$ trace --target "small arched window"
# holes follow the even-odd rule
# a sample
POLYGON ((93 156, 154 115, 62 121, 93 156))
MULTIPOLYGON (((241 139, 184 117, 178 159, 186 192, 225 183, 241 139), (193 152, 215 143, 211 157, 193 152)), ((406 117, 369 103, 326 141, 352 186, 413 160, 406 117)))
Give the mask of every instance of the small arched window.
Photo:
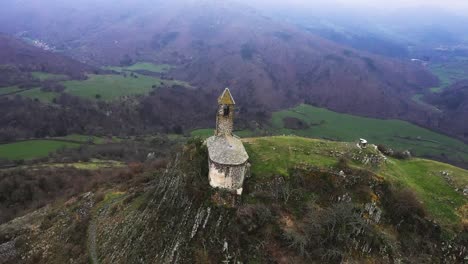
POLYGON ((223 116, 229 116, 230 112, 230 107, 227 105, 226 104, 223 108, 223 116))

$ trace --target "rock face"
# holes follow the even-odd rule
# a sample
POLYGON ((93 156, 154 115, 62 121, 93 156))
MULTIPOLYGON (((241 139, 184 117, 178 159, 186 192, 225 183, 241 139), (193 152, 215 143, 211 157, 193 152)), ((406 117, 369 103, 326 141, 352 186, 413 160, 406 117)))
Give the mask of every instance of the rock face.
MULTIPOLYGON (((321 166, 301 161, 287 164, 288 176, 259 171, 257 165, 273 165, 278 159, 255 162, 252 179, 244 183, 245 190, 242 199, 230 193, 210 190, 207 176, 208 170, 207 151, 201 140, 187 144, 165 167, 146 171, 121 185, 111 185, 99 193, 88 193, 52 205, 0 225, 0 264, 90 263, 116 264, 133 263, 175 263, 179 264, 208 263, 399 263, 467 263, 467 230, 460 227, 462 219, 452 222, 455 226, 438 225, 422 209, 423 204, 403 190, 375 172, 388 165, 365 164, 369 157, 378 152, 369 146, 366 150, 358 150, 354 144, 305 139, 295 143, 293 148, 280 148, 284 141, 277 137, 264 145, 261 138, 244 142, 253 160, 270 154, 273 146, 276 153, 286 155, 289 150, 306 155, 311 148, 325 159, 339 162, 336 167, 321 166), (228 201, 227 197, 236 199, 233 207, 218 201, 228 201), (340 161, 345 156, 353 163, 340 161)), ((450 173, 447 168, 440 167, 440 171, 450 173)), ((450 186, 440 182, 442 189, 450 186)), ((287 141, 292 143, 294 138, 289 136, 287 141)))
POLYGON ((126 198, 121 197, 109 202, 108 206, 103 206, 96 217, 97 242, 99 263, 223 263, 220 261, 230 261, 228 263, 237 263, 236 259, 240 257, 239 246, 236 236, 232 237, 231 234, 237 235, 233 219, 236 219, 235 211, 231 208, 217 207, 210 204, 209 188, 205 177, 200 175, 204 179, 198 178, 196 167, 188 167, 186 158, 180 157, 168 166, 167 170, 151 184, 145 192, 147 197, 135 198, 128 206, 139 204, 136 210, 111 210, 126 198), (217 261, 212 262, 206 260, 214 257, 217 261), (191 187, 202 192, 192 192, 191 187))
POLYGON ((218 100, 218 109, 215 136, 211 137, 207 140, 208 153, 209 157, 209 177, 210 185, 215 188, 221 188, 235 191, 240 195, 242 192, 242 188, 245 176, 248 170, 248 155, 241 140, 231 134, 233 130, 234 110, 235 103, 228 88, 226 88, 218 100))

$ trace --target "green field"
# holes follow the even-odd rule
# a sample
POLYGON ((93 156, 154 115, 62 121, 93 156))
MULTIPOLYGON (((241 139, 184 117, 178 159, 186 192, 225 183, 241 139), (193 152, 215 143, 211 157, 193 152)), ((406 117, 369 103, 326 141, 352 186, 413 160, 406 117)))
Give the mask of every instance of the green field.
POLYGON ((34 100, 35 99, 36 99, 43 103, 53 103, 53 101, 57 96, 58 98, 59 94, 54 92, 50 92, 42 91, 41 88, 35 88, 27 90, 21 92, 17 94, 34 100))
POLYGON ((53 80, 61 80, 68 79, 68 76, 61 74, 55 74, 43 72, 33 72, 31 73, 33 77, 40 80, 40 81, 53 80))
POLYGON ((11 94, 9 93, 14 93, 22 91, 23 90, 16 86, 12 86, 8 87, 0 87, 0 96, 2 95, 11 94))
POLYGON ((130 66, 125 67, 109 66, 104 68, 110 70, 111 70, 119 72, 130 71, 146 71, 156 73, 164 73, 169 71, 172 67, 171 65, 165 64, 156 64, 145 62, 140 62, 130 66))
POLYGON ((434 93, 440 92, 444 89, 451 85, 455 82, 464 79, 468 79, 468 61, 459 61, 457 62, 444 63, 436 64, 430 64, 428 68, 432 73, 438 77, 440 81, 440 85, 438 87, 434 87, 429 90, 434 93))
POLYGON ((468 171, 452 166, 434 161, 421 159, 413 159, 408 161, 392 160, 386 164, 385 168, 378 172, 387 179, 404 187, 409 187, 417 193, 427 209, 435 218, 446 224, 455 222, 460 219, 457 210, 468 203, 468 201, 460 192, 456 192, 455 189, 463 190, 464 187, 468 185, 468 171), (454 186, 450 186, 443 176, 442 171, 449 172, 454 186))
POLYGON ((100 98, 98 99, 109 101, 117 99, 123 96, 142 95, 147 94, 154 89, 153 86, 157 88, 165 84, 168 85, 176 85, 189 86, 188 84, 180 81, 167 81, 152 77, 139 74, 135 74, 136 78, 131 76, 113 75, 89 75, 87 80, 76 81, 76 80, 63 82, 66 88, 66 92, 76 96, 92 99, 100 98))
MULTIPOLYGON (((360 160, 353 160, 353 166, 370 170, 396 185, 403 188, 407 187, 415 191, 431 216, 441 224, 451 225, 460 221, 463 217, 461 213, 462 207, 467 205, 468 200, 459 190, 468 185, 468 171, 450 165, 428 160, 414 158, 409 160, 400 160, 390 159, 377 167, 363 164, 360 160), (453 182, 449 183, 443 178, 442 171, 448 172, 453 182)), ((275 137, 251 138, 243 140, 250 157, 252 176, 257 182, 260 178, 278 175, 290 177, 288 169, 305 166, 312 166, 326 169, 335 167, 338 161, 337 154, 363 158, 370 155, 378 155, 377 151, 372 148, 361 150, 353 143, 336 142, 316 139, 310 139, 292 136, 277 136, 275 137)))
POLYGON ((73 134, 62 137, 56 137, 45 140, 33 140, 21 141, 13 143, 4 144, 0 144, 0 158, 12 160, 22 160, 20 159, 28 160, 36 158, 46 157, 51 153, 63 148, 73 148, 78 147, 83 144, 91 143, 96 144, 104 144, 121 142, 121 139, 116 137, 109 138, 76 134, 73 134))
POLYGON ((207 138, 213 135, 214 135, 214 127, 213 129, 209 128, 205 129, 197 129, 190 132, 191 136, 194 137, 207 138))
POLYGON ((50 152, 51 153, 63 148, 73 148, 81 146, 76 143, 65 142, 61 141, 47 140, 30 140, 26 141, 4 144, 0 145, 0 158, 12 160, 29 160, 48 156, 50 152))
POLYGON ((119 161, 107 160, 91 159, 90 161, 86 162, 63 163, 42 164, 34 167, 72 167, 77 169, 86 170, 94 170, 110 168, 119 168, 123 167, 127 164, 119 161))
POLYGON ((454 161, 468 162, 468 146, 460 141, 441 134, 439 134, 404 121, 396 120, 384 120, 360 117, 347 114, 336 113, 328 110, 303 104, 289 110, 280 111, 273 114, 271 122, 271 133, 278 135, 288 135, 292 134, 306 137, 310 137, 331 139, 339 141, 356 141, 360 138, 365 138, 372 144, 384 144, 396 149, 403 150, 407 149, 418 156, 435 157, 446 157, 454 161), (283 119, 287 117, 294 117, 302 121, 310 126, 309 128, 300 130, 288 129, 284 127, 283 119))
MULTIPOLYGON (((356 142, 361 138, 365 138, 372 144, 381 144, 386 145, 396 150, 409 150, 414 154, 418 156, 442 159, 448 159, 455 162, 459 162, 468 163, 468 145, 458 140, 412 124, 401 120, 383 120, 338 113, 325 109, 303 104, 294 108, 273 113, 270 126, 266 127, 264 131, 245 131, 233 132, 240 137, 248 137, 265 133, 272 135, 295 135, 304 137, 330 139, 335 141, 356 142), (297 118, 310 127, 303 129, 291 129, 285 128, 284 119, 289 117, 297 118)), ((191 135, 206 138, 214 134, 213 129, 198 129, 191 132, 191 135)))
POLYGON ((310 139, 292 136, 276 136, 274 137, 249 138, 243 140, 250 157, 249 159, 252 165, 252 173, 258 177, 259 175, 266 176, 277 174, 288 177, 288 170, 298 164, 306 164, 321 167, 328 167, 336 164, 336 158, 328 156, 331 149, 343 151, 353 148, 355 144, 338 142, 326 141, 318 139, 310 139))

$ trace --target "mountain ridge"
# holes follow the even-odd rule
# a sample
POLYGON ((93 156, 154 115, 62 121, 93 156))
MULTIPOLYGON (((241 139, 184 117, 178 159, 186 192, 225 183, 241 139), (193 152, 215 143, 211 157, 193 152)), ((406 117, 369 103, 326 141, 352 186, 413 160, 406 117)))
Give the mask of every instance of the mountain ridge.
MULTIPOLYGON (((167 74, 171 77, 189 82, 201 91, 199 95, 184 91, 181 96, 195 96, 194 101, 202 101, 227 86, 231 88, 243 106, 241 110, 248 121, 260 121, 257 117, 302 103, 306 103, 340 112, 385 119, 393 118, 409 121, 421 126, 437 130, 466 141, 466 136, 454 125, 444 125, 443 116, 414 101, 412 97, 421 91, 437 85, 438 79, 419 64, 379 56, 345 47, 264 16, 254 9, 228 2, 204 1, 161 2, 151 3, 142 0, 131 6, 128 1, 118 2, 127 8, 123 12, 116 6, 106 6, 104 14, 100 9, 77 4, 67 17, 63 15, 67 9, 60 5, 55 6, 43 14, 35 7, 19 6, 1 18, 5 21, 0 30, 16 34, 20 29, 27 30, 23 35, 43 40, 78 60, 97 65, 127 65, 143 61, 171 64, 174 68, 167 74), (24 25, 14 23, 8 18, 16 12, 27 12, 31 12, 31 20, 24 25), (70 26, 68 31, 58 31, 62 22, 70 26), (47 31, 44 25, 50 25, 51 29, 47 31)), ((144 99, 144 108, 150 111, 144 119, 152 121, 165 118, 157 113, 155 107, 147 106, 158 104, 165 91, 144 99)), ((182 120, 186 119, 187 106, 173 102, 171 109, 182 120)), ((180 101, 190 101, 190 97, 180 101)), ((207 115, 202 122, 207 122, 207 115)))

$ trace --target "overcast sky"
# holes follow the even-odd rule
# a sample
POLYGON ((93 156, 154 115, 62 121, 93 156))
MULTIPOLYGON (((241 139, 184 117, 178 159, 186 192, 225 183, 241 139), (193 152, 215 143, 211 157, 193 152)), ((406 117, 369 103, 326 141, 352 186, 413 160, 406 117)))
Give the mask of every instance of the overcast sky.
POLYGON ((369 8, 382 10, 391 9, 395 9, 411 7, 417 7, 426 6, 446 9, 452 11, 463 14, 468 15, 468 0, 387 0, 389 1, 381 0, 237 0, 246 3, 268 6, 274 5, 286 7, 311 7, 324 5, 329 6, 338 5, 343 7, 356 8, 369 8))

